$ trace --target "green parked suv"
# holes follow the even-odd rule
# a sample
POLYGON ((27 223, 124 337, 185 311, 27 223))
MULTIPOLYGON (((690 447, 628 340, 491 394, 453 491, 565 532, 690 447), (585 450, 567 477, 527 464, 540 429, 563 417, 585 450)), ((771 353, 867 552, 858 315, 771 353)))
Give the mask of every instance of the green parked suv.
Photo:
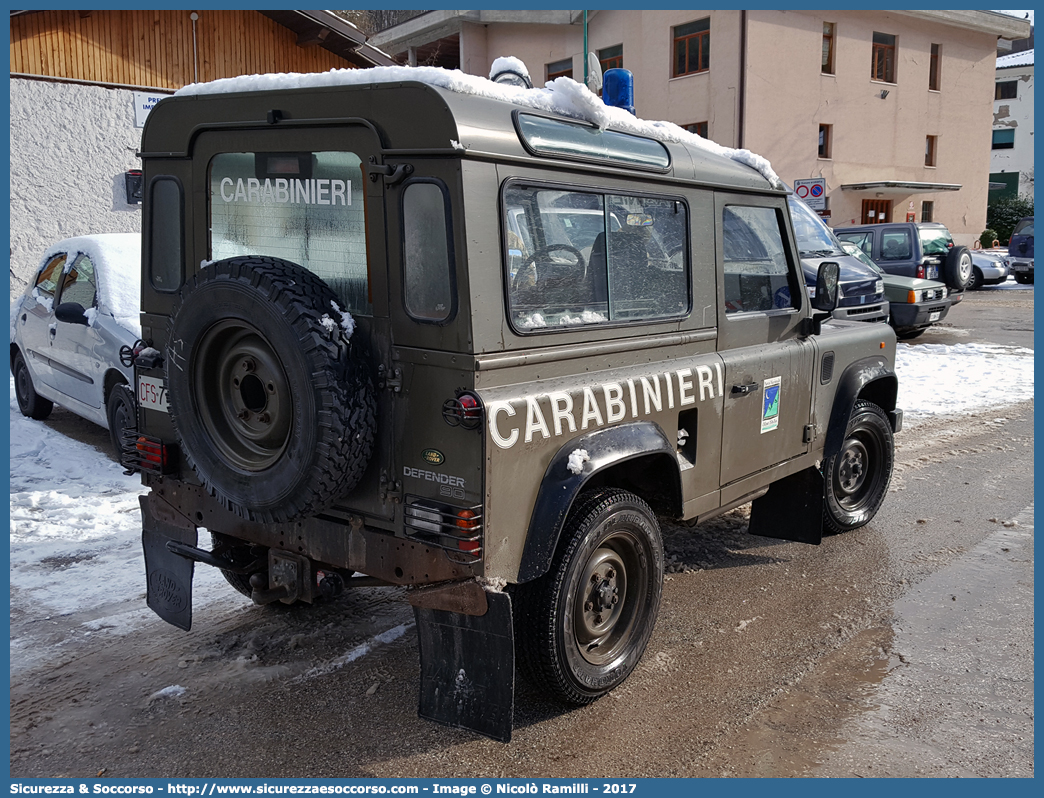
POLYGON ((582 88, 526 90, 434 68, 389 67, 308 75, 250 76, 190 87, 154 106, 143 131, 144 200, 141 327, 148 349, 135 359, 136 382, 155 388, 138 401, 138 436, 123 460, 141 472, 146 491, 141 499, 148 605, 171 624, 191 628, 193 566, 219 567, 233 587, 260 604, 310 602, 373 585, 404 585, 418 623, 420 716, 506 740, 511 738, 515 669, 566 706, 590 703, 622 683, 640 662, 660 610, 664 562, 659 517, 698 522, 752 501, 751 533, 810 543, 869 524, 886 499, 902 412, 896 405, 895 335, 888 326, 827 319, 838 304, 838 263, 819 264, 814 301, 807 294, 784 188, 762 158, 723 150, 674 126, 648 124, 617 107, 570 105, 582 88))

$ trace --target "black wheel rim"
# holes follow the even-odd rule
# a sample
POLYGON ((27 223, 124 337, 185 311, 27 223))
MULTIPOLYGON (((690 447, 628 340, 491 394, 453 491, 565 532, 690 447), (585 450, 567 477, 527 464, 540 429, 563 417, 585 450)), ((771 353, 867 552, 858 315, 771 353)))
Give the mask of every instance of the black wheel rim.
POLYGON ((266 336, 247 322, 240 320, 224 320, 210 327, 199 339, 192 369, 195 410, 202 426, 217 452, 232 466, 250 472, 262 471, 274 465, 286 449, 292 432, 293 400, 286 375, 276 351, 266 336))
POLYGON ((591 555, 584 565, 574 594, 573 633, 577 649, 585 661, 596 666, 603 666, 618 658, 627 647, 634 633, 649 588, 649 576, 643 564, 645 558, 641 556, 641 545, 634 535, 624 530, 608 536, 591 555))
POLYGON ((882 449, 880 440, 870 429, 858 428, 850 434, 837 458, 832 479, 834 495, 839 506, 848 512, 856 512, 863 509, 873 498, 881 477, 880 468, 882 449))

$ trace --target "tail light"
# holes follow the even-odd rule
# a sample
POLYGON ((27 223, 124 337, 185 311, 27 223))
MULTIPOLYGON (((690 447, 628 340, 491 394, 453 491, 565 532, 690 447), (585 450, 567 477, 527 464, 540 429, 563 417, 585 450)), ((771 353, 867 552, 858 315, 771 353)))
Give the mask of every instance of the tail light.
POLYGON ((481 401, 477 395, 469 391, 460 391, 455 398, 446 400, 443 405, 442 415, 447 424, 451 426, 459 426, 465 429, 476 429, 481 425, 483 417, 483 410, 481 401))
POLYGON ((419 497, 407 496, 404 509, 404 523, 406 535, 427 545, 445 550, 451 560, 467 563, 477 562, 482 556, 482 544, 484 533, 482 505, 465 508, 454 507, 419 497))
MULTIPOLYGON (((467 509, 458 511, 457 515, 458 519, 456 523, 457 527, 464 531, 465 534, 469 536, 481 531, 481 523, 474 512, 467 509)), ((461 539, 458 543, 459 550, 466 552, 470 554, 478 555, 481 549, 481 544, 478 539, 461 539)))
POLYGON ((925 279, 925 268, 923 264, 917 266, 916 277, 921 279, 925 279))
POLYGON ((137 472, 145 472, 158 475, 170 473, 176 461, 172 447, 157 438, 140 434, 133 430, 126 430, 122 442, 121 464, 128 468, 128 473, 137 472))

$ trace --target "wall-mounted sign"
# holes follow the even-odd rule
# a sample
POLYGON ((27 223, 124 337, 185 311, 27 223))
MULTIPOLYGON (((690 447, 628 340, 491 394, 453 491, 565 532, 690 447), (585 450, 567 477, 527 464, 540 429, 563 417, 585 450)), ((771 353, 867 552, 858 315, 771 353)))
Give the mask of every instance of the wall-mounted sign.
POLYGON ((134 91, 133 96, 135 119, 135 128, 142 128, 149 113, 158 101, 170 95, 165 94, 134 91))

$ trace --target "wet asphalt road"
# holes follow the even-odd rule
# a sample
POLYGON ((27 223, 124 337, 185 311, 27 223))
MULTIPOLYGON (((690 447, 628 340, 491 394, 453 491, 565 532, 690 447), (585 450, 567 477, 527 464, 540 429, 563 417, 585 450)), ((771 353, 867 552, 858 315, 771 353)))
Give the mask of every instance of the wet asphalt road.
MULTIPOLYGON (((327 776, 354 777, 551 776, 1032 776, 1032 583, 1033 407, 1028 404, 923 426, 900 436, 891 495, 868 527, 812 547, 750 536, 742 508, 696 529, 664 525, 668 572, 659 622, 641 666, 623 686, 589 707, 565 712, 525 684, 517 692, 514 742, 504 745, 416 719, 418 660, 412 616, 398 589, 367 589, 312 608, 253 607, 231 592, 228 601, 199 614, 190 635, 156 621, 126 636, 84 635, 80 626, 92 613, 66 618, 53 630, 47 663, 12 678, 12 776, 327 776), (385 645, 372 643, 374 635, 406 624, 403 634, 385 645), (156 697, 157 691, 175 683, 187 689, 179 698, 156 697)), ((951 314, 951 326, 922 338, 974 340, 1026 336, 1023 330, 975 329, 991 313, 1009 327, 1032 326, 1032 295, 973 296, 951 314)))

